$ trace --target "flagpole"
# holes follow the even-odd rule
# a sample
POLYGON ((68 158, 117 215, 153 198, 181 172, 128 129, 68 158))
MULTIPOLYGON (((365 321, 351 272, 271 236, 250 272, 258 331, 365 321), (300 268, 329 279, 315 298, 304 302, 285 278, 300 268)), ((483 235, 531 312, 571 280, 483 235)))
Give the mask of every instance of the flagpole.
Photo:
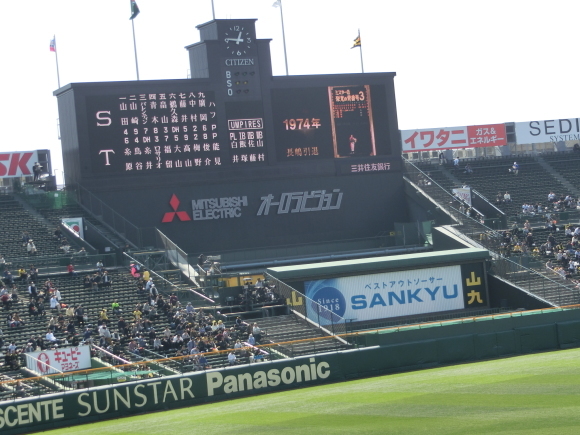
POLYGON ((273 7, 279 7, 280 9, 281 21, 282 30, 283 42, 284 53, 285 65, 286 75, 289 75, 288 70, 288 65, 286 47, 285 32, 283 14, 282 0, 276 0, 273 5, 273 7))
POLYGON ((212 10, 213 21, 214 19, 215 21, 215 13, 214 4, 214 0, 211 0, 212 10))
POLYGON ((60 84, 59 68, 58 61, 58 52, 56 46, 56 39, 54 34, 53 37, 55 48, 56 67, 57 73, 57 77, 58 87, 60 90, 60 84))
MULTIPOLYGON (((360 52, 361 70, 363 74, 364 72, 363 58, 362 51, 362 41, 359 47, 360 52)), ((358 35, 359 41, 361 41, 360 36, 360 29, 358 29, 358 35)))
POLYGON ((132 28, 134 45, 134 52, 135 58, 136 72, 138 82, 140 80, 139 75, 138 62, 136 46, 135 32, 134 27, 134 19, 131 19, 132 24, 132 28))

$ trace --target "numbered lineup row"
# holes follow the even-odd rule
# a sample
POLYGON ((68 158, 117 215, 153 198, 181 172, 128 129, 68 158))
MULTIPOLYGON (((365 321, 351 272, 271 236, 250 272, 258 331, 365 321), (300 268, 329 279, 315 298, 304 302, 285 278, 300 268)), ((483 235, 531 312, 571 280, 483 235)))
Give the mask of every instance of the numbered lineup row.
MULTIPOLYGON (((206 157, 175 159, 168 159, 158 157, 152 160, 124 162, 124 171, 134 171, 189 168, 214 167, 221 167, 223 161, 220 155, 212 157, 206 157)), ((240 164, 263 163, 267 160, 264 153, 247 153, 245 154, 237 154, 230 156, 229 161, 233 164, 240 164)))

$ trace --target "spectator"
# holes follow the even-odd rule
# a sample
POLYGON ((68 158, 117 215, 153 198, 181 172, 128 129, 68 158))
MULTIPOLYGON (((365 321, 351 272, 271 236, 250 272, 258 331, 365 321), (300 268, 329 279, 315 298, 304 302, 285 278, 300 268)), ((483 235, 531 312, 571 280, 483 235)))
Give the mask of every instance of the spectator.
POLYGON ((60 340, 57 339, 54 335, 52 331, 52 330, 49 329, 46 334, 45 337, 46 341, 50 342, 52 344, 60 344, 60 340))
POLYGON ((34 266, 36 265, 31 264, 28 272, 29 278, 29 280, 36 281, 38 280, 38 269, 34 266))
POLYGON ((100 324, 108 325, 109 319, 107 313, 107 309, 105 308, 103 308, 100 313, 99 316, 100 324))
POLYGON ((122 312, 120 305, 117 299, 115 299, 111 305, 112 312, 116 315, 120 315, 122 312))
POLYGON ((69 276, 77 276, 77 272, 76 272, 74 267, 72 263, 70 263, 67 268, 69 276))
POLYGON ((70 250, 71 247, 66 238, 62 240, 60 248, 63 252, 63 253, 68 254, 70 250))
POLYGON ((28 291, 30 299, 31 298, 36 299, 38 295, 37 288, 34 282, 32 281, 31 281, 28 287, 28 291))
POLYGON ((37 253, 37 250, 35 245, 32 239, 31 238, 27 244, 27 252, 29 256, 38 254, 37 253))
POLYGON ((254 323, 252 331, 252 333, 254 337, 256 342, 258 343, 260 342, 262 337, 262 333, 261 328, 258 327, 257 323, 254 323))
POLYGON ((81 247, 81 248, 75 255, 82 258, 82 257, 86 257, 89 255, 84 247, 81 247))
POLYGON ((50 306, 51 310, 57 310, 60 314, 61 305, 54 294, 53 294, 50 300, 50 306))
POLYGON ((112 283, 112 281, 107 271, 104 271, 102 278, 102 287, 106 289, 108 289, 111 287, 112 283))
POLYGON ((100 337, 101 337, 105 340, 108 345, 112 344, 111 336, 111 332, 110 331, 107 327, 105 323, 100 329, 99 333, 100 337))

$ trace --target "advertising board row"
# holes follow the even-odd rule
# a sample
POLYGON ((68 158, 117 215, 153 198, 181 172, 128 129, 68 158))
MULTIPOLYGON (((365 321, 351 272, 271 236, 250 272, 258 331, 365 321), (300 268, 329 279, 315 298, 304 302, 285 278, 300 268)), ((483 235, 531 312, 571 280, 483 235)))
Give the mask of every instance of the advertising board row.
POLYGON ((0 402, 0 434, 14 435, 156 411, 188 406, 220 400, 375 375, 463 362, 563 348, 577 347, 580 324, 575 313, 565 311, 557 313, 496 319, 491 329, 487 322, 471 322, 469 330, 445 327, 403 331, 403 340, 396 334, 371 334, 366 337, 371 341, 379 340, 380 344, 362 348, 293 359, 286 359, 174 376, 127 382, 95 388, 74 390, 47 395, 0 402))
MULTIPOLYGON (((508 140, 508 135, 506 131, 506 124, 492 124, 490 125, 481 125, 408 130, 401 130, 402 152, 412 152, 481 147, 503 146, 514 140, 508 140)), ((580 118, 566 118, 549 120, 522 122, 515 122, 515 142, 518 144, 553 143, 571 141, 580 141, 580 118)))

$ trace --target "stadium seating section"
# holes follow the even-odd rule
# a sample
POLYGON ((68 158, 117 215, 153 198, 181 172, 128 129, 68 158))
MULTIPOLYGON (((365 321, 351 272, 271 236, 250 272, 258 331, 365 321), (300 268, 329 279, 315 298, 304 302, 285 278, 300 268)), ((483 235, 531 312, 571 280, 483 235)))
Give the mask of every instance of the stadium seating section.
MULTIPOLYGON (((5 265, 18 279, 17 270, 53 258, 62 268, 47 273, 40 266, 37 285, 40 290, 48 278, 59 291, 66 306, 76 307, 82 304, 86 315, 85 325, 75 324, 75 332, 56 329, 55 338, 82 343, 86 326, 93 331, 92 340, 98 345, 102 310, 106 308, 111 330, 116 333, 119 316, 125 317, 128 324, 128 334, 123 334, 111 344, 101 342, 101 348, 107 348, 119 358, 113 359, 109 353, 92 349, 100 364, 119 365, 122 361, 143 363, 168 357, 184 357, 148 364, 157 373, 168 374, 229 365, 228 354, 239 339, 242 345, 236 346, 237 363, 256 362, 262 359, 273 359, 344 348, 339 340, 317 340, 326 334, 294 314, 277 315, 243 320, 243 326, 236 322, 237 315, 243 315, 244 307, 200 307, 200 300, 190 298, 186 292, 179 293, 180 303, 168 310, 162 309, 151 320, 151 327, 160 339, 167 335, 171 339, 186 326, 207 324, 209 330, 214 322, 221 321, 231 335, 227 345, 218 346, 224 351, 215 353, 212 342, 204 354, 207 361, 202 365, 198 355, 190 356, 186 343, 175 345, 168 343, 157 347, 149 328, 143 331, 133 328, 135 307, 148 302, 150 295, 147 290, 138 291, 137 282, 126 267, 106 267, 113 283, 110 288, 85 286, 84 277, 95 273, 95 264, 74 258, 77 275, 68 275, 66 268, 72 253, 65 254, 53 236, 54 229, 63 217, 86 216, 82 208, 72 204, 58 209, 43 206, 33 210, 14 195, 0 195, 0 225, 2 240, 0 253, 4 256, 5 265), (195 302, 198 313, 180 322, 173 317, 176 309, 181 309, 190 299, 195 302), (248 343, 250 326, 256 321, 262 330, 258 348, 248 343), (38 253, 30 255, 23 240, 25 231, 35 244, 38 253), (115 300, 120 304, 122 314, 111 313, 111 305, 115 300), (140 336, 144 338, 139 344, 132 340, 140 336)), ((546 196, 552 191, 559 196, 572 195, 576 200, 580 195, 580 179, 576 176, 580 165, 580 153, 546 153, 540 156, 517 156, 462 160, 458 169, 450 162, 441 166, 437 160, 415 163, 432 181, 448 190, 466 184, 475 189, 494 204, 498 193, 510 192, 512 202, 495 204, 508 216, 509 224, 498 237, 508 238, 507 246, 501 254, 517 259, 518 263, 534 269, 550 279, 565 283, 573 298, 577 298, 579 285, 574 276, 566 276, 558 270, 563 265, 555 259, 555 246, 548 251, 521 247, 525 242, 524 221, 529 220, 537 249, 553 236, 558 246, 567 249, 571 241, 560 218, 576 216, 576 202, 548 219, 554 226, 546 224, 547 213, 554 211, 546 196), (549 208, 545 213, 521 214, 524 202, 549 208), (521 168, 516 176, 508 170, 516 160, 521 168), (546 268, 546 261, 553 259, 555 268, 546 268), (468 162, 474 172, 467 174, 464 168, 468 162)), ((22 380, 23 391, 16 391, 14 383, 0 385, 0 400, 39 394, 64 388, 58 383, 27 380, 31 374, 23 369, 23 357, 9 358, 8 347, 12 342, 20 354, 33 339, 45 349, 52 345, 44 339, 52 316, 58 321, 58 311, 50 309, 48 300, 44 301, 45 315, 29 315, 28 282, 16 279, 18 300, 4 306, 0 350, 5 356, 0 363, 0 382, 22 380), (10 326, 10 317, 17 312, 23 322, 17 327, 10 326)), ((271 304, 283 308, 285 299, 276 294, 271 304)), ((95 226, 100 224, 95 218, 87 217, 95 226)), ((541 296, 549 299, 544 286, 538 292, 545 291, 541 296)), ((220 332, 208 332, 206 337, 211 338, 220 332)), ((63 308, 62 315, 65 325, 67 321, 63 308)))

